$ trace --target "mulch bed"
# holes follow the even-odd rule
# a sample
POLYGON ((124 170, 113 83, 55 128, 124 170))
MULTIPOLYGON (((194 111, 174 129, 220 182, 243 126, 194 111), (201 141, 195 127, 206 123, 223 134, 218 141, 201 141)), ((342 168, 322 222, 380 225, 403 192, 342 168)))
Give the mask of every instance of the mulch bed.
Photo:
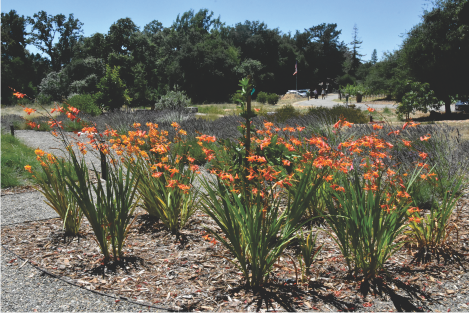
MULTIPOLYGON (((126 258, 116 263, 102 264, 102 258, 87 221, 83 223, 80 236, 76 238, 64 238, 61 221, 57 219, 33 222, 1 227, 1 244, 20 257, 45 270, 66 280, 89 289, 113 295, 119 298, 173 310, 196 311, 250 311, 263 310, 288 311, 386 311, 393 310, 418 311, 429 310, 430 305, 439 303, 450 306, 458 295, 469 293, 469 279, 461 280, 462 275, 467 273, 469 263, 466 257, 462 256, 460 262, 440 259, 440 264, 436 259, 425 265, 411 263, 415 251, 404 247, 388 263, 389 277, 384 275, 367 285, 347 275, 345 263, 334 241, 324 232, 319 232, 318 243, 325 245, 312 267, 312 277, 306 282, 297 284, 295 267, 299 267, 295 249, 287 250, 288 257, 282 257, 275 266, 269 284, 256 291, 246 289, 240 271, 225 258, 230 259, 230 254, 221 244, 212 242, 206 236, 203 226, 216 227, 204 213, 197 212, 178 238, 162 228, 160 224, 146 214, 139 215, 132 227, 124 248, 126 258)), ((461 199, 453 215, 459 226, 459 243, 457 247, 462 255, 469 255, 469 197, 461 199)), ((20 260, 12 259, 9 264, 18 264, 20 260)))

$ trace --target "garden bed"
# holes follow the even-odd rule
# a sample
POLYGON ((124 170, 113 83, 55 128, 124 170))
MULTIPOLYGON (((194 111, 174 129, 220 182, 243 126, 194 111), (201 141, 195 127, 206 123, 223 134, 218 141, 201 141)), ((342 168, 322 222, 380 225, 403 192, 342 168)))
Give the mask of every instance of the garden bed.
MULTIPOLYGON (((454 307, 456 302, 463 311, 469 298, 469 277, 467 270, 469 263, 463 256, 459 262, 440 259, 440 263, 434 260, 425 266, 411 263, 413 250, 403 248, 386 264, 390 275, 374 281, 373 286, 361 286, 359 281, 347 276, 346 265, 336 245, 327 233, 319 232, 317 244, 325 244, 312 267, 312 276, 307 282, 296 284, 295 268, 299 268, 295 246, 286 252, 293 258, 282 257, 275 266, 269 284, 257 292, 245 288, 242 276, 237 268, 229 261, 230 253, 206 234, 202 226, 217 227, 204 213, 196 212, 178 239, 146 214, 139 215, 133 225, 126 243, 124 259, 117 263, 111 262, 105 266, 101 263, 102 257, 87 221, 83 222, 79 238, 64 238, 60 218, 1 227, 2 245, 20 257, 50 273, 85 288, 114 296, 119 299, 128 299, 139 303, 174 310, 229 311, 252 311, 262 309, 281 311, 387 311, 394 310, 415 311, 432 310, 438 307, 454 307)), ((466 194, 459 202, 452 218, 458 223, 459 229, 458 245, 461 255, 469 255, 469 195, 466 189, 466 194)), ((21 262, 12 258, 11 264, 21 262)), ((324 225, 317 228, 327 230, 324 225)))

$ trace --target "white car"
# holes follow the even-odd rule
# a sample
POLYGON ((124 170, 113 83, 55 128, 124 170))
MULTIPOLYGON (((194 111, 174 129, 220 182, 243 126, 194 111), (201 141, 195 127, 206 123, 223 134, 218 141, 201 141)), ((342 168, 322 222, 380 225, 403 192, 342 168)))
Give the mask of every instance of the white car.
POLYGON ((292 94, 297 95, 303 97, 307 97, 306 91, 304 90, 288 90, 286 94, 292 94))

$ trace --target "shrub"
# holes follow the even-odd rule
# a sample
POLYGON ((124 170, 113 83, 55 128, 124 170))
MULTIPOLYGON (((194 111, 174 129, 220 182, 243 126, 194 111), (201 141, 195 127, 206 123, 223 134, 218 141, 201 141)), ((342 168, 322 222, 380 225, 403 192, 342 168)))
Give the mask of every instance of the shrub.
POLYGON ((155 108, 159 110, 167 109, 170 110, 178 110, 183 109, 187 107, 191 104, 191 99, 187 97, 185 93, 182 91, 169 91, 166 95, 162 96, 155 105, 155 108))
POLYGON ((39 104, 44 105, 48 105, 53 102, 53 97, 50 95, 45 94, 41 93, 37 96, 36 100, 39 104))
POLYGON ((95 100, 92 95, 88 94, 82 94, 78 95, 75 95, 70 98, 67 100, 67 104, 68 104, 78 109, 84 113, 91 114, 89 115, 95 116, 99 115, 103 112, 101 110, 95 102, 95 100))
POLYGON ((274 119, 278 122, 283 122, 287 120, 288 119, 298 117, 301 113, 290 104, 283 106, 277 110, 273 116, 274 119))
POLYGON ((356 124, 363 124, 368 122, 368 118, 363 110, 337 105, 332 108, 318 107, 312 107, 308 108, 307 114, 310 115, 321 116, 325 119, 333 121, 336 121, 344 117, 348 122, 356 124))
POLYGON ((102 77, 98 85, 99 91, 95 96, 96 102, 101 109, 107 109, 111 110, 120 109, 124 105, 129 105, 132 99, 129 97, 128 92, 125 85, 119 75, 120 66, 115 66, 112 68, 108 65, 106 65, 106 73, 104 77, 102 77))
POLYGON ((257 96, 256 101, 263 104, 267 103, 269 95, 267 93, 260 91, 262 92, 259 92, 257 96))
POLYGON ((274 105, 278 103, 279 99, 279 96, 277 94, 273 93, 272 93, 268 95, 267 100, 268 104, 274 105))

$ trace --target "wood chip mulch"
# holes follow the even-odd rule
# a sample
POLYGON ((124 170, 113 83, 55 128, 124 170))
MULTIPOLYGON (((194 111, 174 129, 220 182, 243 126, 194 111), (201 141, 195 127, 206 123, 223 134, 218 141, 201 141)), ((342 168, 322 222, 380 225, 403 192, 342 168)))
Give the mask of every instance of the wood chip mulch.
MULTIPOLYGON (((194 311, 253 311, 262 310, 287 311, 417 311, 428 310, 432 304, 450 304, 462 295, 469 294, 468 264, 469 246, 469 197, 461 199, 452 217, 459 227, 457 249, 462 257, 460 261, 436 259, 425 265, 411 263, 413 250, 405 247, 391 258, 387 265, 389 276, 383 275, 368 286, 347 275, 345 263, 334 241, 324 232, 319 232, 318 244, 325 244, 312 267, 312 277, 303 283, 297 283, 295 267, 299 268, 297 253, 294 248, 287 251, 288 256, 282 257, 275 266, 269 284, 256 291, 245 288, 241 272, 226 259, 232 258, 225 248, 207 238, 203 226, 215 227, 214 223, 203 213, 196 213, 178 238, 165 230, 159 223, 146 214, 139 215, 132 227, 124 248, 126 258, 116 263, 102 264, 102 258, 88 222, 83 223, 80 236, 75 238, 64 238, 61 221, 56 219, 6 226, 1 228, 1 242, 3 246, 22 258, 51 273, 86 288, 141 303, 173 310, 194 311)), ((11 265, 20 262, 13 258, 11 265)), ((325 229, 324 224, 315 227, 325 229)))

